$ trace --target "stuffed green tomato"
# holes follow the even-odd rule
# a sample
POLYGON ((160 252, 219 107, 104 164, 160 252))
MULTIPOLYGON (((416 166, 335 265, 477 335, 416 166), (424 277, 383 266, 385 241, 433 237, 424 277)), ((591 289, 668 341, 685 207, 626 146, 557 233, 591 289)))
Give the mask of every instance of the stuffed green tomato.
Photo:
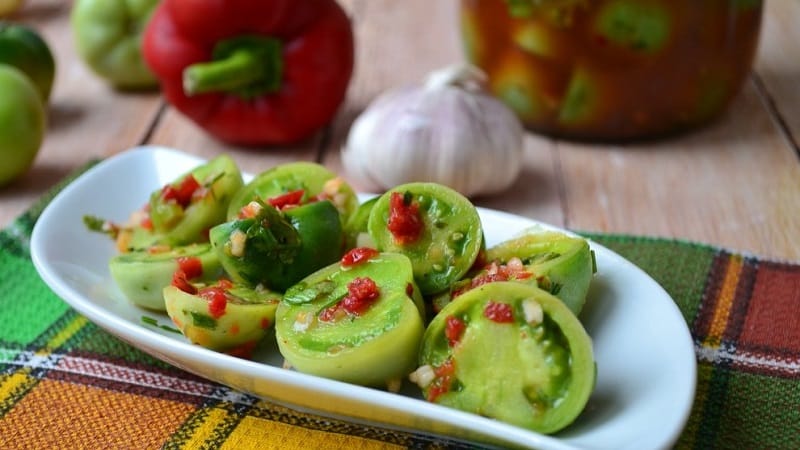
POLYGON ((109 268, 113 279, 125 297, 134 304, 151 310, 164 311, 165 307, 162 292, 163 288, 170 285, 176 272, 182 272, 186 278, 197 280, 212 280, 222 275, 222 268, 216 255, 208 242, 172 248, 166 247, 153 247, 149 249, 132 251, 116 255, 109 261, 109 268))
POLYGON ((374 249, 361 247, 350 250, 341 260, 310 275, 286 292, 276 314, 276 334, 280 352, 291 366, 301 372, 362 385, 381 386, 398 386, 401 379, 414 369, 424 328, 424 307, 422 297, 414 282, 412 266, 408 258, 398 253, 381 253, 374 249))
POLYGON ((448 292, 434 299, 434 307, 439 309, 450 300, 475 287, 494 281, 517 281, 540 287, 562 300, 573 313, 578 315, 584 306, 595 267, 593 254, 586 239, 559 232, 540 229, 532 229, 520 235, 489 248, 486 252, 485 263, 471 271, 468 277, 455 283, 448 292))
POLYGON ((193 284, 177 276, 173 283, 163 289, 163 297, 168 315, 181 332, 193 343, 213 350, 225 352, 237 356, 249 358, 256 345, 267 336, 268 331, 274 323, 276 309, 281 298, 280 294, 261 287, 253 288, 235 284, 223 278, 212 284, 193 284))
POLYGON ((453 189, 434 183, 407 183, 389 190, 378 199, 371 210, 368 222, 368 230, 378 250, 401 253, 409 257, 413 266, 415 279, 423 294, 433 294, 446 290, 456 281, 465 275, 475 261, 483 246, 483 235, 481 223, 476 209, 471 202, 453 189))
POLYGON ((227 209, 232 198, 243 186, 243 179, 240 171, 233 159, 226 155, 221 155, 208 162, 177 178, 177 179, 152 193, 149 200, 149 219, 153 232, 163 237, 163 241, 170 245, 181 245, 197 242, 208 242, 208 229, 225 221, 227 209))
POLYGON ((228 208, 227 217, 229 221, 238 217, 242 208, 254 201, 264 202, 279 209, 321 200, 329 200, 340 213, 342 224, 346 223, 358 206, 358 199, 354 191, 345 181, 323 166, 315 163, 302 161, 278 165, 259 174, 234 196, 228 208))
POLYGON ((572 423, 584 408, 594 387, 596 372, 591 340, 579 321, 563 303, 549 293, 536 287, 516 282, 492 282, 467 292, 445 307, 432 321, 425 333, 420 354, 420 367, 409 376, 421 387, 427 400, 543 433, 553 433, 572 423))
POLYGON ((211 229, 210 238, 224 268, 234 281, 253 286, 261 284, 274 290, 282 292, 312 272, 335 261, 342 255, 344 248, 344 237, 339 213, 334 205, 327 199, 281 210, 255 200, 242 208, 237 219, 221 224, 211 229))

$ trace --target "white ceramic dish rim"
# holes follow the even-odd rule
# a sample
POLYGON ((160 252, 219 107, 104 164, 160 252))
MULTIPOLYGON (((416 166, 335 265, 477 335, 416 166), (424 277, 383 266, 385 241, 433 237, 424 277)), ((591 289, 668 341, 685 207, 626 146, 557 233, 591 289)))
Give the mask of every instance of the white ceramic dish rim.
MULTIPOLYGON (((306 375, 266 364, 232 357, 207 350, 143 325, 135 318, 122 318, 86 296, 86 281, 64 272, 51 257, 54 251, 54 226, 83 228, 82 224, 66 223, 65 210, 71 197, 80 192, 91 192, 100 177, 136 164, 158 163, 160 184, 204 160, 175 150, 156 146, 146 146, 129 150, 100 163, 65 188, 44 211, 34 229, 31 241, 32 259, 41 277, 57 295, 90 320, 120 338, 158 358, 194 373, 240 390, 300 409, 313 411, 326 415, 408 431, 418 431, 450 438, 504 446, 547 449, 591 448, 668 448, 674 443, 686 422, 694 398, 696 371, 693 343, 680 311, 666 292, 643 271, 610 250, 592 242, 600 270, 594 283, 609 283, 604 289, 610 289, 621 283, 631 283, 630 290, 648 297, 649 306, 657 310, 658 323, 649 324, 671 342, 657 342, 653 352, 662 351, 667 356, 661 364, 668 376, 659 376, 657 382, 672 384, 665 386, 655 382, 651 389, 671 387, 669 404, 652 406, 647 411, 660 411, 657 423, 638 424, 635 416, 622 424, 614 423, 613 411, 608 410, 595 415, 611 415, 611 424, 620 430, 595 436, 597 429, 592 428, 586 433, 570 428, 556 436, 546 436, 489 419, 428 403, 418 399, 306 375), (607 437, 636 426, 643 428, 621 440, 607 437), (604 274, 603 267, 619 269, 615 273, 604 274), (350 416, 349 407, 360 414, 350 416), (331 400, 337 405, 321 404, 331 400), (670 366, 680 364, 679 370, 670 366)), ((506 213, 478 208, 484 222, 499 222, 499 226, 558 228, 506 213)), ((598 390, 605 382, 603 364, 598 354, 598 390)), ((659 361, 645 357, 645 363, 654 368, 649 373, 660 373, 659 361)), ((613 336, 620 331, 600 326, 602 332, 613 336)), ((89 211, 75 211, 71 220, 79 218, 89 211)), ((604 401, 593 397, 587 409, 604 401)), ((137 187, 148 193, 159 185, 137 187)), ((609 313, 595 310, 589 318, 609 313)), ((634 381, 631 386, 652 393, 634 381)), ((605 370, 616 368, 607 364, 605 370)))

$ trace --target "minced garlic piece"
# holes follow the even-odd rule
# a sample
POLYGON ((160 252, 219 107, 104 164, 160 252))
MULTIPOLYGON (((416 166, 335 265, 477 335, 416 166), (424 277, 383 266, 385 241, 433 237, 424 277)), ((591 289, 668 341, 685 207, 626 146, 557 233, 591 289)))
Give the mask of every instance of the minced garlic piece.
POLYGON ((237 257, 242 257, 244 254, 246 239, 247 237, 245 233, 240 230, 236 230, 230 234, 230 255, 237 257))
POLYGON ((516 257, 512 257, 506 264, 506 267, 512 271, 513 272, 518 272, 524 270, 525 268, 520 258, 516 257))
POLYGON ((297 316, 293 325, 293 330, 296 332, 302 332, 306 331, 313 322, 314 318, 314 314, 307 312, 300 312, 297 316))
POLYGON ((416 384, 421 388, 426 388, 433 381, 435 377, 435 373, 432 366, 428 364, 421 366, 413 372, 409 374, 408 379, 416 384))
POLYGON ((543 309, 539 303, 532 299, 528 299, 524 301, 523 300, 522 305, 525 319, 528 324, 533 325, 537 325, 541 323, 544 319, 543 314, 543 309))
POLYGON ((343 181, 340 177, 336 177, 326 181, 323 185, 322 192, 329 197, 333 197, 340 192, 343 181))

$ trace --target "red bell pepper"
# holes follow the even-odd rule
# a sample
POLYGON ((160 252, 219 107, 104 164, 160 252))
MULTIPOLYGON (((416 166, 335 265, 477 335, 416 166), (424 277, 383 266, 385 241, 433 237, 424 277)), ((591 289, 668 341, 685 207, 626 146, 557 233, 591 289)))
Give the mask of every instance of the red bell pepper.
POLYGON ((306 138, 330 122, 344 98, 352 74, 354 59, 354 45, 351 23, 342 8, 333 0, 164 0, 158 6, 145 31, 143 45, 144 59, 159 79, 164 96, 170 104, 217 138, 239 145, 271 145, 292 143, 306 138))

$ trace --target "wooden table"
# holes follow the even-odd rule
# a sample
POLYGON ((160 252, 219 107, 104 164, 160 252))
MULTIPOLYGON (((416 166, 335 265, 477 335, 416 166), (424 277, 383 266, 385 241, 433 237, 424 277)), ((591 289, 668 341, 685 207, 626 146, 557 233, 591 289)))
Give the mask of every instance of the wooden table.
MULTIPOLYGON (((508 193, 476 201, 479 205, 504 210, 576 230, 672 237, 708 243, 776 259, 800 260, 800 45, 800 1, 769 0, 755 70, 728 113, 712 125, 694 133, 648 145, 614 146, 578 145, 530 134, 526 137, 523 175, 508 193)), ((346 103, 331 126, 297 147, 254 150, 235 148, 214 140, 173 110, 155 93, 122 93, 111 90, 78 60, 71 37, 68 17, 72 2, 63 0, 30 0, 15 19, 40 29, 56 55, 58 71, 50 108, 47 138, 31 171, 19 181, 0 190, 0 227, 5 226, 59 179, 92 157, 107 157, 140 144, 165 145, 207 157, 226 151, 251 172, 292 160, 317 160, 336 170, 341 169, 339 151, 353 118, 379 93, 393 86, 421 79, 428 71, 462 60, 456 17, 457 0, 343 0, 356 28, 357 65, 346 103)))

